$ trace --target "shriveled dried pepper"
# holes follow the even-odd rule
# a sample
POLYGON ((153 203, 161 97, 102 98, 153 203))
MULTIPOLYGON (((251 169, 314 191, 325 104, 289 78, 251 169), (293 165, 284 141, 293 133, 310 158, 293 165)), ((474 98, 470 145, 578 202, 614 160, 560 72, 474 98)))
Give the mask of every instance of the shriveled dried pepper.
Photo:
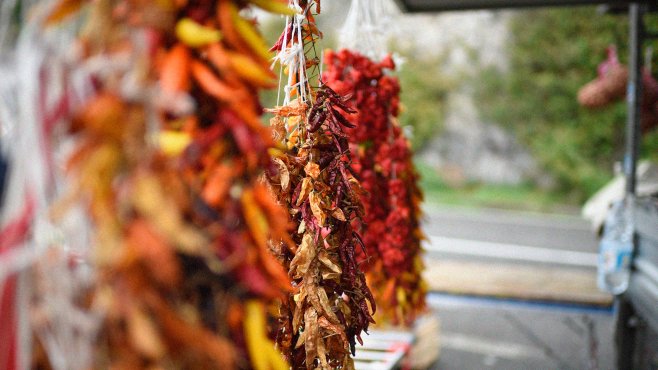
MULTIPOLYGON (((276 116, 270 121, 277 136, 283 140, 289 151, 272 153, 274 165, 267 173, 271 186, 279 201, 288 207, 295 231, 290 235, 295 243, 295 249, 279 248, 278 255, 293 280, 295 291, 283 301, 278 319, 279 326, 275 333, 278 345, 287 356, 293 369, 354 369, 350 354, 354 354, 361 334, 373 321, 375 303, 356 260, 356 249, 361 247, 361 238, 353 226, 354 220, 362 217, 363 209, 360 199, 361 188, 351 169, 351 155, 345 127, 354 127, 344 116, 352 111, 344 98, 325 85, 313 89, 308 82, 306 69, 316 64, 316 59, 308 58, 311 63, 300 61, 301 69, 288 68, 291 84, 287 89, 293 98, 290 103, 268 110, 276 116)), ((304 50, 313 50, 310 46, 319 35, 311 10, 314 1, 298 1, 306 16, 303 25, 287 26, 282 36, 273 49, 278 50, 300 47, 304 50), (304 40, 302 45, 294 45, 299 39, 304 40)))

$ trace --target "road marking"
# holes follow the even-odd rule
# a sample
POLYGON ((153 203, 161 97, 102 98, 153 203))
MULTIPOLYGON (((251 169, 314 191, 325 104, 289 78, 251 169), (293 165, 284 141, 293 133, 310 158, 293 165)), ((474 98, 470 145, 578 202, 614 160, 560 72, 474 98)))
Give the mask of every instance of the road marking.
POLYGON ((445 332, 441 334, 440 340, 442 348, 491 356, 508 359, 535 358, 541 358, 545 357, 543 352, 539 349, 531 346, 510 342, 504 342, 456 333, 445 332))
POLYGON ((535 312, 539 311, 545 313, 549 311, 554 313, 558 312, 563 313, 592 315, 613 316, 615 311, 613 305, 607 306, 593 305, 573 303, 541 301, 532 301, 510 297, 494 297, 478 296, 456 295, 448 293, 433 292, 429 292, 427 296, 427 305, 438 312, 448 309, 476 309, 519 310, 535 312))
POLYGON ((591 232, 592 228, 588 222, 579 216, 547 214, 524 211, 516 211, 493 209, 473 209, 457 207, 455 208, 426 206, 422 209, 426 218, 445 218, 453 220, 458 219, 494 224, 522 225, 540 227, 555 228, 591 232))
POLYGON ((453 238, 430 235, 424 247, 427 251, 432 252, 479 257, 485 257, 524 262, 537 262, 590 268, 597 266, 597 254, 584 252, 560 250, 546 248, 525 246, 512 244, 500 243, 453 238))

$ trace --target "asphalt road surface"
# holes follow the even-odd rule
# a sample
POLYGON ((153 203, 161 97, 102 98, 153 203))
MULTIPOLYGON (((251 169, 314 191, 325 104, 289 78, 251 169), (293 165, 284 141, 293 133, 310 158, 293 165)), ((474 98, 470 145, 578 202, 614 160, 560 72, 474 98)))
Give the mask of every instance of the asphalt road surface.
POLYGON ((429 257, 457 257, 495 259, 533 263, 559 264, 587 268, 595 268, 596 264, 597 240, 588 223, 576 215, 549 215, 536 213, 518 212, 502 210, 428 206, 424 209, 425 213, 423 228, 429 239, 425 246, 429 257))
POLYGON ((430 370, 478 370, 483 369, 506 370, 614 370, 613 329, 613 315, 610 310, 578 308, 561 305, 549 305, 538 303, 499 301, 487 299, 438 295, 430 295, 429 302, 439 317, 441 329, 439 339, 441 350, 438 362, 430 370))
MULTIPOLYGON (((439 361, 431 370, 476 369, 524 370, 559 369, 614 369, 613 329, 614 315, 611 308, 572 305, 565 303, 530 302, 508 297, 504 299, 432 293, 429 300, 441 323, 440 337, 441 353, 439 361)), ((471 209, 427 206, 425 210, 424 230, 428 237, 425 247, 428 259, 458 261, 468 267, 474 261, 495 266, 507 266, 514 277, 514 266, 540 266, 557 271, 575 270, 596 276, 597 241, 587 222, 576 215, 553 215, 485 209, 471 209)), ((467 268, 460 274, 473 275, 467 268)))

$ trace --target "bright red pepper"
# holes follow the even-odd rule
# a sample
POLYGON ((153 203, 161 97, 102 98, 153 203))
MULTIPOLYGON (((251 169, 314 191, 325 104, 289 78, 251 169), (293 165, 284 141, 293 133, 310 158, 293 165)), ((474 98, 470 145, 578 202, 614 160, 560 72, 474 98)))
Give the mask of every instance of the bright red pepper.
POLYGON ((353 166, 367 195, 363 197, 365 212, 363 223, 356 224, 362 231, 367 253, 359 253, 362 267, 368 270, 369 283, 386 320, 410 323, 424 307, 424 288, 419 269, 421 233, 419 229, 419 203, 422 196, 417 184, 418 177, 413 164, 410 146, 395 119, 399 112, 399 96, 400 88, 398 80, 387 72, 395 67, 390 55, 378 63, 351 51, 343 50, 338 52, 328 51, 325 55, 327 67, 322 80, 342 95, 352 96, 348 104, 358 112, 346 116, 357 127, 347 130, 353 155, 353 166), (404 302, 397 301, 400 296, 406 297, 404 302))

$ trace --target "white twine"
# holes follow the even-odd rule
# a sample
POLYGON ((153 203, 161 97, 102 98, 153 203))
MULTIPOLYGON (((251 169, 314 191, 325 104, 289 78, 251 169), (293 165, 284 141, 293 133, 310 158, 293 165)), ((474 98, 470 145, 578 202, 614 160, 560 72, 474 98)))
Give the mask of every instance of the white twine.
POLYGON ((396 29, 396 24, 393 17, 396 7, 388 0, 352 0, 348 14, 343 25, 339 31, 339 47, 356 51, 374 60, 379 60, 387 55, 388 51, 388 41, 394 33, 396 29))
MULTIPOLYGON (((299 0, 289 0, 289 7, 296 10, 298 14, 291 17, 287 16, 282 46, 280 50, 274 58, 272 66, 277 62, 281 65, 281 69, 288 68, 288 80, 286 86, 283 88, 284 94, 283 106, 288 105, 292 100, 292 91, 296 89, 302 102, 307 102, 310 98, 310 91, 308 91, 308 77, 306 74, 306 59, 302 37, 302 24, 305 19, 305 15, 299 4, 299 0), (294 82, 296 76, 298 81, 294 82), (288 30, 291 30, 289 35, 288 30)), ((280 98, 281 85, 282 79, 280 73, 279 84, 279 93, 277 96, 277 105, 281 105, 280 98)), ((311 5, 309 5, 306 10, 310 9, 311 5)))

